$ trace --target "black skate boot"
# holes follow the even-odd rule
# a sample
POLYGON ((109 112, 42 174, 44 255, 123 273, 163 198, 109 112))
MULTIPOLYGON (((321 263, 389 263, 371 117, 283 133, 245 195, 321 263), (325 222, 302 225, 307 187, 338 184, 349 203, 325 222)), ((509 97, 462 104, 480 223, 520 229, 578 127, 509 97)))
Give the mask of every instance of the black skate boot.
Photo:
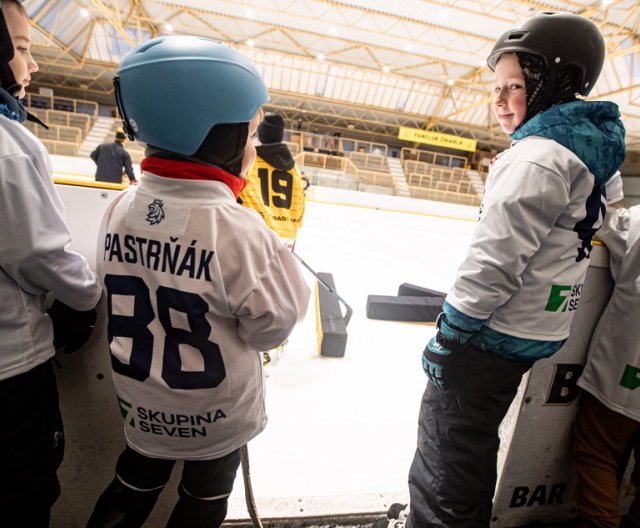
POLYGON ((371 528, 404 528, 409 509, 407 504, 393 503, 388 511, 386 518, 377 519, 373 524, 371 528))

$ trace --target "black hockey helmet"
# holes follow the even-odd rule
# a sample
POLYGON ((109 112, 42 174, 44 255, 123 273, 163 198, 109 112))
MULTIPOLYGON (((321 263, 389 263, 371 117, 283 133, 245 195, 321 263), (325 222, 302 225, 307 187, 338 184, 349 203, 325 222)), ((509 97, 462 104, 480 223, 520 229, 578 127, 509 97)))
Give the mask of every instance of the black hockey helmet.
POLYGON ((603 37, 595 24, 585 17, 569 13, 559 12, 542 12, 528 19, 518 27, 508 30, 498 39, 487 60, 488 67, 494 71, 500 56, 505 53, 527 53, 542 58, 550 71, 560 71, 572 67, 578 69, 579 77, 575 92, 587 96, 595 84, 602 70, 605 54, 605 46, 603 37))

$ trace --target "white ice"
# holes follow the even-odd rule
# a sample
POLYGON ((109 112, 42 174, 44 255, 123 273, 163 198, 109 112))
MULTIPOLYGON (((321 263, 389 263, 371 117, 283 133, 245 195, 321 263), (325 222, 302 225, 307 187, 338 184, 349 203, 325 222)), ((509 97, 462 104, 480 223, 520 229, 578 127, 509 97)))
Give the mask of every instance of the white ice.
MULTIPOLYGON (((447 217, 446 207, 437 215, 338 204, 308 200, 304 224, 298 235, 296 251, 315 271, 332 273, 338 293, 353 309, 344 359, 318 357, 314 297, 310 303, 305 320, 293 331, 283 355, 276 365, 267 367, 267 408, 269 420, 266 430, 249 444, 252 483, 260 515, 266 517, 381 511, 391 503, 408 500, 407 476, 415 448, 419 404, 426 382, 421 366, 421 352, 435 330, 433 324, 401 323, 367 319, 366 311, 367 295, 396 295, 400 284, 406 282, 446 292, 453 283, 458 266, 464 257, 475 225, 472 219, 478 212, 469 207, 463 219, 455 210, 447 217)), ((247 518, 244 490, 239 474, 230 505, 229 518, 247 518)), ((310 286, 314 288, 315 278, 303 269, 310 286)))

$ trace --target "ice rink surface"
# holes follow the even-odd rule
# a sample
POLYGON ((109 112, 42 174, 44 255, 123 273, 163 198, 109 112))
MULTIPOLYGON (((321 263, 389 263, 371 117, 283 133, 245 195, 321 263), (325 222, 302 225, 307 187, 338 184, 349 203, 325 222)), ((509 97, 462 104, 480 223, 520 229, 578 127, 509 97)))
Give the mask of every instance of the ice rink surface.
MULTIPOLYGON (((435 331, 434 325, 371 320, 365 316, 368 295, 395 295, 403 282, 445 292, 449 291, 476 227, 477 208, 318 187, 309 192, 305 218, 296 243, 296 253, 317 272, 331 273, 339 294, 354 308, 344 358, 318 357, 315 299, 311 299, 305 319, 293 332, 279 361, 266 367, 267 412, 270 419, 265 431, 249 443, 252 486, 259 514, 271 527, 310 526, 327 528, 327 522, 317 522, 318 517, 332 517, 331 527, 339 516, 363 514, 355 522, 387 510, 391 503, 408 501, 407 476, 415 448, 419 405, 427 379, 421 368, 421 352, 435 331)), ((583 363, 588 339, 611 293, 606 247, 594 252, 587 280, 592 286, 572 327, 573 337, 553 359, 539 361, 518 395, 527 405, 515 404, 503 423, 502 461, 508 468, 498 486, 494 510, 496 527, 523 525, 533 520, 569 520, 575 512, 571 500, 548 504, 542 499, 522 509, 512 504, 514 490, 530 490, 535 496, 544 498, 547 485, 571 492, 574 476, 567 462, 566 439, 577 409, 573 399, 558 405, 546 405, 551 388, 564 387, 569 378, 558 377, 557 364, 575 365, 583 363), (538 434, 543 429, 554 434, 538 434)), ((52 528, 79 528, 85 525, 99 494, 113 478, 113 466, 124 444, 121 418, 111 380, 105 321, 106 309, 103 303, 98 325, 84 351, 73 355, 60 354, 57 374, 68 449, 60 472, 62 493, 53 510, 52 528)), ((106 206, 119 192, 72 185, 59 186, 73 238, 72 247, 95 261, 98 224, 106 206)), ((179 463, 145 526, 149 528, 164 527, 176 499, 181 470, 179 463)), ((246 526, 248 512, 240 470, 230 501, 227 519, 246 526)), ((315 277, 302 268, 310 287, 315 290, 315 277)))
MULTIPOLYGON (((475 225, 472 212, 465 218, 323 202, 308 200, 303 226, 298 235, 296 251, 315 271, 332 273, 337 291, 353 309, 345 356, 341 358, 318 357, 314 298, 310 303, 305 321, 294 330, 278 363, 267 367, 267 407, 269 422, 266 430, 249 444, 252 483, 260 514, 264 517, 272 517, 385 510, 390 503, 407 500, 407 474, 415 449, 418 410, 426 379, 421 367, 421 352, 434 331, 434 325, 371 320, 366 317, 367 295, 396 295, 400 284, 406 282, 446 292, 455 278, 457 267, 464 257, 475 225)), ((246 517, 243 485, 238 477, 230 506, 230 518, 246 517)), ((304 269, 310 287, 314 289, 314 277, 304 269)))

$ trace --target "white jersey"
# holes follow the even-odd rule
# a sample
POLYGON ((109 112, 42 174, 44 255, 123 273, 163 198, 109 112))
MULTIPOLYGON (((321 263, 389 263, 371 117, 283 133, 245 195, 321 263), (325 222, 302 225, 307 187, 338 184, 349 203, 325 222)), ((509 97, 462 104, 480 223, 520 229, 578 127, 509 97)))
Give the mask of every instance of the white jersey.
POLYGON ((592 338, 584 371, 577 384, 595 396, 605 405, 611 409, 636 421, 640 421, 640 232, 640 204, 629 209, 608 210, 603 226, 598 233, 598 237, 604 241, 610 252, 610 266, 615 285, 612 296, 600 319, 592 338))
MULTIPOLYGON (((102 252, 98 258, 109 302, 109 334, 114 380, 129 446, 151 457, 177 459, 217 459, 239 448, 264 429, 266 420, 262 366, 258 351, 271 349, 281 344, 305 314, 310 292, 293 257, 257 213, 237 204, 232 191, 223 181, 176 179, 144 172, 139 187, 122 193, 106 213, 102 227, 102 252)), ((196 172, 203 166, 189 164, 196 172)))
POLYGON ((28 371, 55 355, 52 324, 45 312, 45 297, 49 294, 75 309, 82 311, 92 309, 99 301, 101 290, 85 258, 69 249, 70 236, 63 217, 63 205, 53 185, 51 160, 42 142, 19 123, 0 114, 0 381, 28 371))
POLYGON ((479 220, 467 257, 459 268, 456 280, 446 299, 451 305, 468 316, 487 321, 486 326, 499 332, 520 338, 544 341, 558 341, 568 337, 571 321, 579 300, 589 261, 592 235, 601 223, 602 196, 598 188, 594 188, 595 179, 581 160, 572 152, 553 140, 534 135, 516 142, 496 158, 490 169, 479 220))

